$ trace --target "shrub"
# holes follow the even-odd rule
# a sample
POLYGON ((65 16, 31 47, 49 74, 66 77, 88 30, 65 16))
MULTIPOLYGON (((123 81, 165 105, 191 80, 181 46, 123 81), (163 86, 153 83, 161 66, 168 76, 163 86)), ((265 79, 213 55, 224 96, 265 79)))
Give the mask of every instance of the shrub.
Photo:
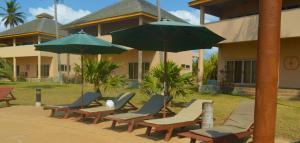
MULTIPOLYGON (((176 65, 174 62, 168 61, 167 64, 168 69, 167 70, 167 78, 169 82, 169 86, 168 93, 173 96, 184 96, 190 93, 191 92, 191 88, 193 85, 193 77, 192 73, 181 74, 182 68, 176 65)), ((146 75, 142 83, 141 88, 143 92, 149 95, 157 94, 161 94, 163 92, 164 74, 164 65, 162 62, 161 64, 151 69, 146 75)))
POLYGON ((10 63, 5 59, 0 59, 0 78, 6 78, 12 81, 14 81, 13 72, 13 67, 11 63, 10 63))
POLYGON ((126 84, 125 80, 125 76, 121 75, 113 75, 113 71, 120 67, 119 66, 119 65, 114 63, 109 60, 103 60, 99 61, 93 60, 85 60, 83 66, 84 66, 84 70, 83 74, 85 81, 86 81, 94 85, 94 88, 96 92, 100 92, 100 88, 102 88, 105 90, 110 89, 113 87, 121 87, 125 85, 126 84))

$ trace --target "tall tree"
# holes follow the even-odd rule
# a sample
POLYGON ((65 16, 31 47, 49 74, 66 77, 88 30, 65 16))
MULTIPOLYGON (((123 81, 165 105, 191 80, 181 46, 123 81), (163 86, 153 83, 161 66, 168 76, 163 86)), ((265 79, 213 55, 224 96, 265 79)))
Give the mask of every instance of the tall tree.
POLYGON ((9 0, 7 1, 6 2, 6 6, 4 7, 0 7, 3 12, 4 13, 0 13, 0 16, 4 16, 3 17, 1 21, 4 22, 5 27, 13 28, 14 27, 24 23, 25 15, 23 12, 20 12, 21 7, 17 1, 15 0, 9 0))

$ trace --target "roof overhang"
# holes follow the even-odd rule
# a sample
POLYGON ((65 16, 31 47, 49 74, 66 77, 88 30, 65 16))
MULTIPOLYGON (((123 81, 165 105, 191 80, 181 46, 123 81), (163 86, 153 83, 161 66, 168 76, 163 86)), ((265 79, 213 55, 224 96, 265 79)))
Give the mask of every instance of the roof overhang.
MULTIPOLYGON (((56 37, 56 35, 55 34, 51 34, 43 32, 31 32, 29 33, 22 33, 18 34, 6 35, 0 35, 0 39, 12 38, 21 37, 31 36, 38 35, 43 35, 52 37, 56 37)), ((62 37, 64 36, 60 36, 58 37, 62 37)))
POLYGON ((189 2, 189 6, 197 9, 200 9, 200 6, 205 5, 215 4, 225 2, 229 0, 191 0, 193 1, 189 2))
POLYGON ((94 25, 98 24, 111 22, 118 21, 126 19, 130 19, 136 17, 141 17, 139 16, 145 17, 156 20, 157 18, 156 16, 143 12, 134 12, 136 13, 132 13, 124 15, 123 15, 112 17, 101 19, 90 21, 85 22, 81 23, 68 26, 62 26, 62 29, 73 29, 83 27, 94 25))

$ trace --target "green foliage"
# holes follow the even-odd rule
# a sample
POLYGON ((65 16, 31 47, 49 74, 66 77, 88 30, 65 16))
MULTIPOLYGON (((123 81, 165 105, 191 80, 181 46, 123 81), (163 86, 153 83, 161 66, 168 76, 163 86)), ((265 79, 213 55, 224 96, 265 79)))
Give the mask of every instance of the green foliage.
POLYGON ((9 26, 11 28, 19 25, 20 24, 24 23, 25 15, 23 12, 19 12, 19 11, 21 8, 21 6, 15 1, 17 0, 10 0, 6 1, 6 7, 0 7, 0 9, 5 13, 0 13, 0 16, 4 18, 2 18, 2 22, 4 21, 5 28, 9 26))
POLYGON ((108 60, 103 60, 99 61, 93 60, 85 60, 83 66, 84 64, 84 70, 83 75, 85 80, 94 85, 94 87, 95 91, 100 92, 100 88, 102 88, 105 90, 110 89, 114 87, 121 87, 125 85, 125 76, 121 75, 113 75, 113 71, 120 67, 119 66, 119 65, 112 62, 108 60))
POLYGON ((218 67, 218 57, 217 53, 213 54, 209 57, 210 58, 204 60, 204 72, 203 79, 204 83, 207 83, 208 80, 215 80, 217 79, 218 67))
MULTIPOLYGON (((169 82, 169 93, 173 96, 184 96, 190 93, 191 92, 190 88, 192 87, 193 83, 193 77, 192 73, 181 74, 182 68, 177 66, 174 62, 168 61, 167 66, 167 78, 169 82)), ((142 88, 141 88, 143 92, 149 95, 157 94, 161 94, 163 92, 164 74, 164 65, 162 62, 161 64, 151 69, 147 75, 146 75, 144 80, 142 83, 142 88)))
POLYGON ((192 66, 192 70, 193 76, 197 76, 198 72, 198 58, 197 60, 193 60, 192 66))
POLYGON ((6 78, 12 81, 14 81, 13 74, 13 67, 11 63, 10 63, 5 59, 0 59, 0 78, 6 78))

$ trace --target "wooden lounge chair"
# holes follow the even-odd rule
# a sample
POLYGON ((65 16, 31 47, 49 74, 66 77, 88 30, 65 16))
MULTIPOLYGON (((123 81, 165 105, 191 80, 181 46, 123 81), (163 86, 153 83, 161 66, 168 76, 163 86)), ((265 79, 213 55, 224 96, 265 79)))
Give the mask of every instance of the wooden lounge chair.
POLYGON ((204 129, 192 130, 188 132, 180 133, 177 135, 180 137, 187 137, 191 139, 190 141, 191 143, 195 143, 196 141, 197 140, 212 143, 231 143, 252 135, 253 134, 254 112, 254 102, 246 101, 248 102, 243 102, 234 110, 226 121, 223 126, 218 126, 208 129, 204 129))
POLYGON ((98 123, 99 120, 105 115, 113 114, 114 113, 120 111, 126 112, 131 110, 135 110, 138 108, 129 101, 135 96, 135 93, 131 92, 126 92, 128 93, 123 93, 121 94, 114 100, 115 106, 114 108, 110 108, 106 106, 102 106, 98 107, 89 108, 74 110, 73 112, 81 114, 81 118, 78 120, 81 120, 87 117, 94 117, 94 119, 93 123, 98 123))
POLYGON ((64 118, 67 118, 69 114, 69 110, 74 109, 79 109, 83 107, 87 107, 91 105, 94 102, 99 105, 102 105, 97 100, 102 97, 100 93, 87 92, 82 96, 72 103, 71 104, 57 105, 48 105, 44 106, 44 110, 51 110, 51 115, 49 116, 55 116, 55 113, 58 112, 64 112, 64 118))
POLYGON ((182 109, 178 114, 173 117, 172 117, 157 119, 146 120, 140 123, 139 124, 147 127, 146 134, 148 136, 150 136, 151 130, 153 127, 154 129, 154 131, 162 131, 166 130, 167 132, 164 139, 165 141, 169 141, 172 135, 174 129, 193 125, 201 123, 202 105, 207 102, 212 103, 212 101, 210 100, 193 100, 187 107, 182 109))
POLYGON ((118 114, 114 115, 110 115, 103 118, 113 121, 111 126, 113 129, 116 125, 116 123, 127 123, 128 125, 128 132, 132 132, 137 124, 138 123, 142 121, 147 119, 151 119, 160 112, 164 105, 164 102, 169 103, 172 99, 172 97, 170 96, 154 95, 145 103, 141 109, 135 112, 118 114))
POLYGON ((12 92, 14 88, 12 87, 0 87, 0 102, 6 102, 6 105, 7 107, 10 106, 10 102, 11 100, 15 100, 17 99, 13 96, 12 92))

